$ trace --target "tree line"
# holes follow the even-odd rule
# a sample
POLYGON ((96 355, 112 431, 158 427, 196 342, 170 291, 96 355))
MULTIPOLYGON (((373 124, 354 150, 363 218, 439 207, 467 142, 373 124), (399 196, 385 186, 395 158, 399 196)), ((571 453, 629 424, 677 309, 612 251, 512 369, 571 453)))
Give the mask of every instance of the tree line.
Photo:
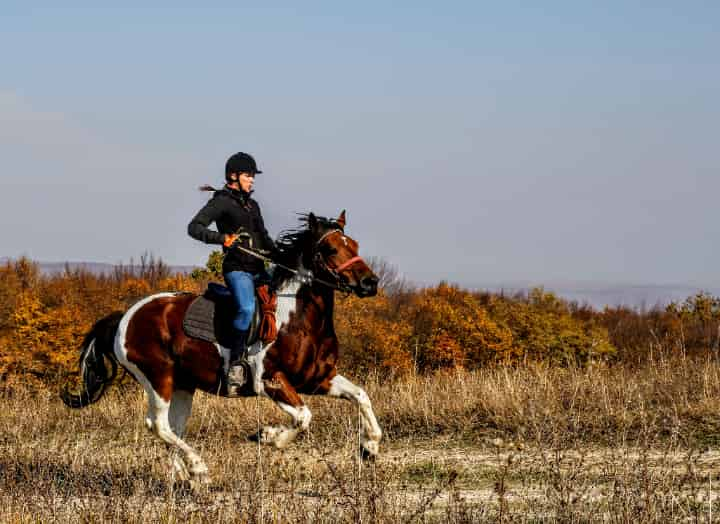
MULTIPOLYGON (((672 354, 717 357, 720 349, 720 299, 702 292, 685 300, 641 310, 623 306, 595 309, 586 304, 566 301, 540 287, 524 293, 506 294, 469 290, 444 282, 428 287, 416 287, 404 280, 397 269, 381 259, 368 261, 380 277, 380 291, 377 297, 365 299, 337 294, 335 325, 341 344, 340 368, 357 376, 377 372, 387 376, 430 372, 450 368, 475 369, 490 366, 511 366, 532 361, 559 366, 582 366, 590 364, 636 364, 672 354)), ((117 310, 124 310, 142 297, 161 291, 183 291, 201 293, 209 280, 220 280, 219 269, 220 255, 212 253, 205 268, 189 274, 172 273, 162 260, 144 254, 137 263, 116 267, 112 273, 96 274, 80 268, 49 275, 42 275, 37 264, 26 258, 6 261, 0 268, 0 382, 32 378, 49 383, 62 379, 76 369, 79 344, 96 319, 117 310)))

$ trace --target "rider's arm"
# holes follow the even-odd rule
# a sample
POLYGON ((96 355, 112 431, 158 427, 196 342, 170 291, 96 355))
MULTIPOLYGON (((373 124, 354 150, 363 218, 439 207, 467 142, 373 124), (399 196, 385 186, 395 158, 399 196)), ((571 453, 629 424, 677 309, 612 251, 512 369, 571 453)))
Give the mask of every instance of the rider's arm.
POLYGON ((225 235, 219 232, 209 229, 208 226, 222 215, 221 199, 217 198, 212 198, 197 214, 188 225, 188 234, 195 239, 210 244, 223 244, 225 240, 225 235))

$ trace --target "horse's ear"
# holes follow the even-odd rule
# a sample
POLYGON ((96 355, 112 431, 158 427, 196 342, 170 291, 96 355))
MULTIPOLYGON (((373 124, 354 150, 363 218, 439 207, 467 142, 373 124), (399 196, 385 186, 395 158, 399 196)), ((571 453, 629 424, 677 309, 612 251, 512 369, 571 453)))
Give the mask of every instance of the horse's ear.
POLYGON ((308 214, 307 221, 310 231, 316 231, 318 227, 318 223, 317 219, 314 214, 314 213, 311 212, 308 214))
POLYGON ((339 216, 336 221, 340 226, 340 227, 344 229, 346 222, 345 210, 342 210, 339 216))

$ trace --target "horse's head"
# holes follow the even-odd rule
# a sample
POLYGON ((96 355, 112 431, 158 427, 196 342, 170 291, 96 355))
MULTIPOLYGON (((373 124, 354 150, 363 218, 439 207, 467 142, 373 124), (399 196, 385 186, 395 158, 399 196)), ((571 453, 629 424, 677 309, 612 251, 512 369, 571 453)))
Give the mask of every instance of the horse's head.
POLYGON ((378 278, 358 253, 359 243, 345 234, 344 229, 346 222, 344 209, 336 220, 319 220, 312 212, 308 216, 307 221, 314 242, 313 249, 313 263, 315 272, 329 275, 337 281, 340 286, 351 290, 360 297, 369 297, 377 294, 378 278))

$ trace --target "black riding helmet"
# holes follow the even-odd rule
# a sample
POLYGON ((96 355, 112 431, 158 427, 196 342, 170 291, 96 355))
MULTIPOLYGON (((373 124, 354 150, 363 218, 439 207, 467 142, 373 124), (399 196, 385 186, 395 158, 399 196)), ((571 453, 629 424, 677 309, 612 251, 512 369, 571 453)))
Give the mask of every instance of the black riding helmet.
POLYGON ((228 158, 225 168, 225 176, 228 181, 231 173, 239 173, 244 172, 256 174, 263 172, 258 169, 256 162, 252 156, 243 152, 238 152, 228 158))

